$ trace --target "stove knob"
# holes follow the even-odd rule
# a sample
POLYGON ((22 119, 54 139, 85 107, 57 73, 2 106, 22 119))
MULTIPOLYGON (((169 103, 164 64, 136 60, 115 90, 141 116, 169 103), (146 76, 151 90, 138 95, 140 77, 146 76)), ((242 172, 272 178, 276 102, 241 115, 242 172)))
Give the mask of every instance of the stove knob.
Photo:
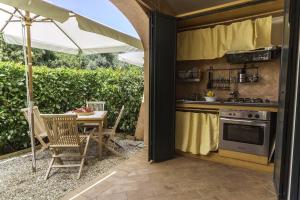
POLYGON ((231 114, 233 113, 229 113, 229 116, 233 115, 231 114))
POLYGON ((248 114, 248 118, 252 118, 254 116, 252 114, 248 114))
POLYGON ((259 114, 257 114, 256 113, 255 118, 259 119, 257 118, 260 118, 259 114))

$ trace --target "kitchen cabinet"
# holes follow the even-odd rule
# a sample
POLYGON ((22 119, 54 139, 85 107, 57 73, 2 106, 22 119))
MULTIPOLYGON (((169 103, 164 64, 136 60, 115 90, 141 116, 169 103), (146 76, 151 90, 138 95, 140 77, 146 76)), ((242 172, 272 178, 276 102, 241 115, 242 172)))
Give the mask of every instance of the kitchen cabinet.
POLYGON ((176 130, 175 135, 176 135, 175 139, 176 149, 185 152, 189 152, 193 154, 208 155, 210 151, 215 151, 218 149, 219 139, 219 117, 217 113, 199 112, 194 112, 176 111, 176 130))

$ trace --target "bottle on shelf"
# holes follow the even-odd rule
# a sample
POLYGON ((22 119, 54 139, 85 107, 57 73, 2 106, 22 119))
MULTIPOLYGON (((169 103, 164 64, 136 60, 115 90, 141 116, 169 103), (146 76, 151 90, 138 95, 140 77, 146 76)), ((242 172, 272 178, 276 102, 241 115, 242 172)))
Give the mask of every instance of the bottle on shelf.
POLYGON ((244 68, 242 68, 238 75, 239 84, 240 83, 245 83, 246 81, 246 65, 245 63, 244 68))

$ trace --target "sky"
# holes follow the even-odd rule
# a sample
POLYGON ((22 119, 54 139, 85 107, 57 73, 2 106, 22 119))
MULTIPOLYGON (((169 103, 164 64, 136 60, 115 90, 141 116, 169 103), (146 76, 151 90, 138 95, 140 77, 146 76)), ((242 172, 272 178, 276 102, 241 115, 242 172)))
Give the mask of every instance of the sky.
POLYGON ((137 38, 139 37, 134 28, 125 16, 121 12, 118 8, 113 5, 109 0, 45 0, 53 4, 67 9, 86 17, 106 25, 117 30, 137 38))

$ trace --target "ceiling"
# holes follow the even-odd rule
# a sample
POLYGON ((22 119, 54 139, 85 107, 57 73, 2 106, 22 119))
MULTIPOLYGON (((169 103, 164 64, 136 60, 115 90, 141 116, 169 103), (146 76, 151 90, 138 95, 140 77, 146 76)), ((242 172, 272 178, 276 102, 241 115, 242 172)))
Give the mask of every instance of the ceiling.
POLYGON ((272 15, 274 17, 278 16, 283 15, 284 8, 284 4, 285 0, 136 0, 140 5, 146 12, 153 11, 155 10, 167 15, 173 16, 177 18, 177 24, 178 30, 184 30, 193 27, 205 25, 210 26, 219 23, 223 23, 228 22, 234 20, 242 20, 272 15))
POLYGON ((175 14, 176 16, 186 14, 184 13, 188 13, 206 9, 234 2, 237 3, 241 1, 239 0, 162 0, 166 2, 170 8, 175 14))
POLYGON ((141 3, 149 9, 152 10, 157 10, 166 14, 174 16, 178 18, 184 18, 191 17, 199 15, 210 14, 210 13, 238 8, 248 5, 249 6, 260 3, 269 2, 271 3, 279 0, 136 0, 141 3))

